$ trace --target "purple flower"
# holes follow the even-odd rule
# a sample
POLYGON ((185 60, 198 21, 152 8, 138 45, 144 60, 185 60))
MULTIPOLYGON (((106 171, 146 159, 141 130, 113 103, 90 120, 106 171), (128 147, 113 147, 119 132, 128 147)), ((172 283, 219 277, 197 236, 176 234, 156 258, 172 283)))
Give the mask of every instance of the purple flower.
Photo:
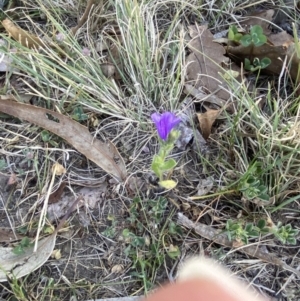
POLYGON ((65 35, 63 33, 60 33, 56 34, 56 39, 58 42, 62 42, 65 38, 65 35))
POLYGON ((153 113, 151 116, 152 121, 154 122, 157 129, 159 135, 162 140, 166 141, 168 137, 169 134, 173 128, 181 122, 180 118, 179 118, 174 114, 170 112, 166 112, 162 114, 157 113, 153 113))
POLYGON ((87 47, 84 47, 82 50, 82 54, 85 56, 90 56, 91 52, 87 47))

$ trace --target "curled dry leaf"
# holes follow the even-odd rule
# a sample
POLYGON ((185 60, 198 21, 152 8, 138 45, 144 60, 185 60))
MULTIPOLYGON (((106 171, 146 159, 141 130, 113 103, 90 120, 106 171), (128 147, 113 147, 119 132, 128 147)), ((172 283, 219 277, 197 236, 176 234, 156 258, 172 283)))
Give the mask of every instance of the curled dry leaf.
POLYGON ((120 181, 126 179, 126 168, 123 160, 115 146, 111 142, 105 143, 93 137, 88 130, 88 129, 77 122, 63 115, 53 111, 25 104, 18 103, 13 101, 1 99, 0 102, 0 111, 2 112, 27 121, 37 125, 59 136, 64 139, 77 150, 108 173, 120 181))
POLYGON ((207 140, 209 137, 211 133, 211 129, 213 124, 219 115, 220 114, 220 110, 216 110, 208 109, 205 113, 201 113, 197 114, 198 119, 200 124, 200 127, 202 132, 202 136, 207 140))
POLYGON ((54 173, 56 175, 61 175, 66 173, 66 169, 60 164, 56 162, 57 163, 53 164, 52 169, 52 173, 54 173))
POLYGON ((36 48, 43 47, 44 43, 36 36, 24 30, 18 26, 8 19, 6 19, 2 21, 2 25, 11 36, 23 46, 25 47, 32 48, 36 48))
MULTIPOLYGON (((79 203, 77 209, 84 205, 88 206, 93 209, 96 207, 97 203, 102 201, 104 197, 107 190, 107 183, 103 183, 98 187, 83 187, 77 191, 76 190, 77 195, 80 195, 84 201, 79 203)), ((71 206, 73 198, 74 198, 73 194, 69 194, 65 193, 57 202, 52 202, 49 206, 47 210, 47 216, 49 221, 52 221, 61 217, 65 215, 68 211, 71 206)))

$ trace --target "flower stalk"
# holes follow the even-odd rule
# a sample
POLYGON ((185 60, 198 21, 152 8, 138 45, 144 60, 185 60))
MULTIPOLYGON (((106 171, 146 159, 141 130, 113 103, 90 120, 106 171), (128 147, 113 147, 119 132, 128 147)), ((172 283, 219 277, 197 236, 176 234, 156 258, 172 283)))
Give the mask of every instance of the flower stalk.
POLYGON ((174 145, 180 134, 178 130, 173 129, 182 121, 176 115, 170 112, 166 112, 162 114, 155 113, 151 115, 151 119, 155 124, 159 138, 160 142, 160 149, 158 153, 153 158, 151 168, 159 179, 159 184, 164 188, 168 189, 172 189, 176 187, 177 183, 172 180, 168 180, 164 179, 164 173, 171 171, 175 167, 177 163, 174 159, 167 159, 167 157, 173 149, 174 145))

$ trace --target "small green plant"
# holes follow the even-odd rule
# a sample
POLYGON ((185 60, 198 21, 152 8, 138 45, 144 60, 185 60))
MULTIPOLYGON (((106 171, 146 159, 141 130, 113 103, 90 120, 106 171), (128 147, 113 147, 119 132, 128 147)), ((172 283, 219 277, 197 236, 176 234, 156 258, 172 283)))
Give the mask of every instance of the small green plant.
MULTIPOLYGON (((267 38, 264 34, 261 26, 257 25, 252 26, 249 34, 243 35, 239 33, 237 27, 233 24, 229 29, 228 35, 228 39, 233 41, 239 43, 245 47, 252 46, 250 56, 253 52, 253 47, 258 47, 263 45, 267 42, 267 38)), ((260 60, 259 58, 255 57, 251 63, 250 59, 246 58, 244 64, 245 69, 254 72, 258 70, 263 69, 270 65, 271 61, 267 56, 260 60)))
POLYGON ((103 231, 102 232, 103 235, 108 238, 114 238, 117 233, 116 228, 117 230, 117 221, 114 215, 110 214, 108 214, 107 220, 111 222, 111 225, 109 226, 103 231))
POLYGON ((239 42, 243 36, 242 33, 239 33, 236 25, 231 25, 229 28, 228 35, 228 39, 235 42, 239 42))
POLYGON ((269 58, 265 57, 261 60, 259 58, 255 57, 253 60, 252 65, 248 58, 245 58, 244 66, 246 70, 248 70, 252 72, 254 72, 258 70, 263 69, 270 65, 271 64, 271 60, 269 58))
POLYGON ((20 242, 15 248, 13 248, 12 252, 17 255, 20 255, 25 253, 27 247, 28 248, 34 245, 32 244, 34 243, 31 243, 29 238, 28 237, 24 237, 20 242))
POLYGON ((241 241, 245 244, 247 244, 250 237, 258 237, 260 233, 259 228, 250 223, 245 226, 244 226, 239 222, 235 222, 231 220, 228 220, 226 224, 226 225, 225 229, 229 240, 232 241, 232 240, 241 241))
POLYGON ((267 42, 267 37, 264 35, 262 27, 258 25, 251 26, 250 33, 242 36, 239 40, 240 43, 245 47, 252 45, 256 47, 257 47, 261 46, 267 42))
POLYGON ((295 245, 296 243, 296 237, 300 231, 296 229, 293 229, 290 224, 283 226, 282 223, 278 223, 278 225, 274 227, 270 227, 266 226, 266 221, 262 219, 258 221, 257 225, 252 224, 254 223, 249 223, 244 226, 241 222, 237 221, 228 220, 226 224, 225 231, 230 241, 234 240, 243 242, 244 244, 248 244, 249 238, 255 238, 268 233, 272 234, 284 244, 288 244, 295 245))
POLYGON ((262 174, 263 172, 261 166, 259 162, 254 162, 248 169, 248 170, 242 178, 238 186, 238 190, 243 193, 243 195, 247 200, 251 200, 255 198, 259 198, 261 200, 265 201, 269 201, 270 197, 269 198, 268 190, 267 186, 263 183, 262 178, 262 174))
POLYGON ((284 244, 287 244, 296 245, 296 236, 298 235, 299 231, 300 230, 294 229, 292 228, 291 224, 286 224, 288 225, 283 226, 281 222, 279 222, 276 227, 272 228, 271 232, 273 233, 276 238, 284 244))
POLYGON ((173 222, 166 216, 169 202, 166 198, 160 197, 154 200, 143 200, 139 197, 135 197, 132 201, 131 205, 128 211, 129 215, 126 220, 130 224, 121 232, 126 246, 124 252, 129 259, 132 260, 132 271, 131 275, 141 280, 144 290, 149 291, 153 286, 153 278, 157 270, 161 268, 167 257, 175 261, 180 255, 180 250, 176 243, 176 239, 178 239, 182 233, 180 227, 173 222))
POLYGON ((59 144, 57 142, 53 140, 53 136, 49 131, 45 130, 44 129, 41 133, 41 137, 43 141, 43 142, 48 143, 53 146, 56 147, 58 147, 59 144))
POLYGON ((79 122, 84 121, 86 121, 88 119, 88 115, 84 113, 82 106, 78 106, 74 108, 72 113, 71 116, 74 120, 79 122))

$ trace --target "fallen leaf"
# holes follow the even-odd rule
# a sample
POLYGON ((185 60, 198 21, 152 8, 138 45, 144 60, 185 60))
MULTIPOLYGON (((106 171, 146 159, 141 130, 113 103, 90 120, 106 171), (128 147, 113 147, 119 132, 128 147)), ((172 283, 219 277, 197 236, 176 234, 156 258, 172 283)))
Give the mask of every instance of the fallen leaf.
POLYGON ((15 40, 19 42, 22 46, 30 48, 36 48, 43 47, 44 43, 36 36, 24 30, 18 26, 8 19, 2 20, 2 24, 6 30, 15 40))
POLYGON ((199 196, 205 195, 210 192, 213 187, 214 183, 212 177, 209 177, 205 179, 201 179, 198 184, 197 187, 198 190, 196 195, 199 196))
POLYGON ((88 129, 77 122, 63 115, 53 111, 25 104, 18 103, 13 101, 1 99, 0 102, 0 111, 2 112, 27 121, 37 125, 51 132, 64 139, 77 150, 104 170, 116 178, 120 181, 126 179, 126 168, 123 160, 115 146, 111 142, 105 143, 93 137, 88 130, 88 129))
POLYGON ((227 100, 229 97, 229 93, 223 88, 227 86, 224 80, 219 73, 224 73, 223 67, 229 63, 229 59, 225 55, 225 50, 222 46, 214 42, 214 37, 204 24, 203 26, 194 25, 189 27, 190 35, 192 38, 188 45, 189 48, 192 52, 187 58, 186 62, 187 78, 188 83, 193 85, 197 89, 201 87, 207 90, 209 94, 213 94, 222 99, 227 100))
POLYGON ((57 190, 50 194, 48 204, 57 203, 61 197, 63 193, 64 189, 66 185, 66 182, 61 182, 57 190))
MULTIPOLYGON (((107 184, 102 182, 101 186, 93 188, 91 187, 84 187, 75 192, 80 195, 84 201, 79 203, 76 208, 80 208, 85 204, 91 208, 95 208, 97 203, 104 199, 103 198, 107 189, 107 184)), ((72 201, 75 195, 72 194, 66 194, 57 202, 49 205, 47 211, 47 217, 50 222, 56 219, 58 219, 66 214, 71 206, 72 201)))
POLYGON ((219 115, 220 114, 220 110, 215 110, 209 109, 204 113, 198 113, 197 116, 199 121, 202 134, 203 138, 207 140, 209 137, 211 133, 211 129, 213 124, 219 115))
POLYGON ((115 74, 116 70, 115 66, 113 64, 109 63, 102 63, 100 66, 101 69, 104 76, 108 78, 114 77, 112 76, 115 74))
POLYGON ((272 29, 271 24, 272 26, 272 21, 275 15, 275 10, 271 9, 265 11, 263 11, 246 16, 245 19, 240 22, 240 26, 249 28, 252 26, 257 25, 261 26, 265 35, 268 35, 272 33, 272 29))
POLYGON ((13 248, 9 247, 0 247, 0 282, 8 281, 7 275, 12 275, 17 279, 26 275, 27 275, 42 266, 48 259, 52 253, 55 245, 56 237, 56 232, 49 236, 39 241, 38 246, 37 252, 33 252, 33 246, 24 249, 24 253, 17 255, 12 252, 13 248))

